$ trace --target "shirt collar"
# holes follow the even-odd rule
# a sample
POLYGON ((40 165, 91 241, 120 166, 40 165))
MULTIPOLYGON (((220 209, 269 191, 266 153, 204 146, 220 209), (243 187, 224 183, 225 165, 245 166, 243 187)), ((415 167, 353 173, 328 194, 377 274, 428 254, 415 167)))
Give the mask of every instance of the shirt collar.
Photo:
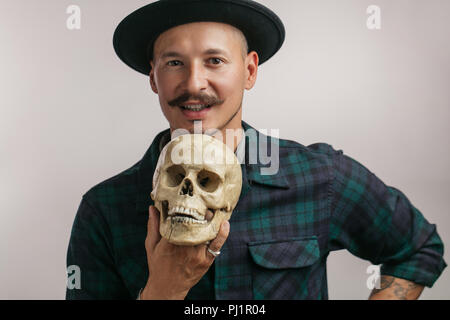
POLYGON ((265 135, 255 129, 244 121, 242 123, 245 133, 245 163, 248 179, 249 181, 264 185, 268 185, 274 187, 289 188, 289 184, 281 164, 282 152, 278 152, 280 158, 276 160, 279 162, 279 169, 275 174, 267 175, 263 173, 263 169, 269 167, 270 164, 266 165, 261 162, 260 151, 270 153, 272 148, 276 148, 280 151, 280 146, 279 139, 265 135), (255 159, 256 157, 256 163, 250 163, 251 157, 249 157, 250 152, 256 152, 255 159), (249 134, 250 131, 256 132, 256 135, 249 134), (253 144, 255 150, 250 150, 253 144))

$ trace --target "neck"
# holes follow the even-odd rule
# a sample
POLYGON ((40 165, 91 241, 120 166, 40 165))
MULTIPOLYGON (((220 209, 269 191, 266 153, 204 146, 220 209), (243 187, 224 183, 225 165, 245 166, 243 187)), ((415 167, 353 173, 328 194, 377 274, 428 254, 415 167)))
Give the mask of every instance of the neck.
POLYGON ((171 134, 173 139, 178 136, 184 134, 206 134, 212 136, 225 144, 232 150, 233 150, 235 153, 240 142, 244 135, 244 130, 242 126, 242 118, 240 114, 236 114, 233 118, 220 128, 215 129, 207 128, 203 128, 201 121, 195 121, 192 129, 175 129, 171 128, 171 134))
POLYGON ((217 131, 220 131, 220 135, 214 137, 226 144, 226 145, 235 152, 241 140, 244 135, 244 131, 242 125, 242 102, 240 106, 236 113, 217 131))
POLYGON ((210 131, 206 130, 205 134, 209 134, 225 144, 232 150, 233 150, 235 153, 240 142, 244 135, 244 131, 241 120, 239 118, 239 122, 233 123, 235 124, 230 123, 224 128, 218 129, 214 131, 210 131))
POLYGON ((218 137, 214 136, 219 140, 221 141, 225 144, 232 150, 233 150, 235 153, 240 142, 243 137, 244 130, 243 130, 242 126, 237 127, 239 128, 231 129, 229 128, 224 131, 221 131, 221 135, 218 137))

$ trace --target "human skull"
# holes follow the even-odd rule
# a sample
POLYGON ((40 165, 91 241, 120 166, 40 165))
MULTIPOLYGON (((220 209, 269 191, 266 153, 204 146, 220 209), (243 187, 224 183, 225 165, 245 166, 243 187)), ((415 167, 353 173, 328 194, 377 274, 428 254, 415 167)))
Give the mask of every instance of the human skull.
POLYGON ((229 220, 239 198, 242 185, 242 176, 239 162, 231 149, 220 141, 211 136, 199 134, 186 134, 177 137, 167 144, 161 153, 153 179, 153 189, 151 196, 160 214, 160 234, 171 243, 178 245, 195 245, 204 243, 215 238, 223 221, 229 220))

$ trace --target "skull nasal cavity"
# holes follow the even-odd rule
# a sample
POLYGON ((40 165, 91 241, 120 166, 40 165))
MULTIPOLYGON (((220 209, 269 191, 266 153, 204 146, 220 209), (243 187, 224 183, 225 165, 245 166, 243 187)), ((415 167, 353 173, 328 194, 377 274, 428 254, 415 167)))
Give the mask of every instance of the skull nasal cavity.
POLYGON ((192 182, 188 179, 185 179, 185 180, 182 187, 180 195, 186 195, 193 196, 193 186, 192 182))

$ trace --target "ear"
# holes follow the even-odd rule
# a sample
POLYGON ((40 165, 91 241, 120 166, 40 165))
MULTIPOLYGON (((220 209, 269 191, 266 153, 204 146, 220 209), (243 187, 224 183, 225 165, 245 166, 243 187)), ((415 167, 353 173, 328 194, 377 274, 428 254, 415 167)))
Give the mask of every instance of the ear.
POLYGON ((155 68, 153 61, 151 61, 150 64, 151 70, 149 75, 149 79, 152 90, 154 93, 158 94, 158 90, 156 84, 154 76, 154 72, 155 68))
POLYGON ((254 51, 253 51, 248 54, 246 59, 245 62, 246 73, 245 84, 245 89, 249 90, 252 89, 256 82, 258 70, 259 58, 258 54, 254 51))

